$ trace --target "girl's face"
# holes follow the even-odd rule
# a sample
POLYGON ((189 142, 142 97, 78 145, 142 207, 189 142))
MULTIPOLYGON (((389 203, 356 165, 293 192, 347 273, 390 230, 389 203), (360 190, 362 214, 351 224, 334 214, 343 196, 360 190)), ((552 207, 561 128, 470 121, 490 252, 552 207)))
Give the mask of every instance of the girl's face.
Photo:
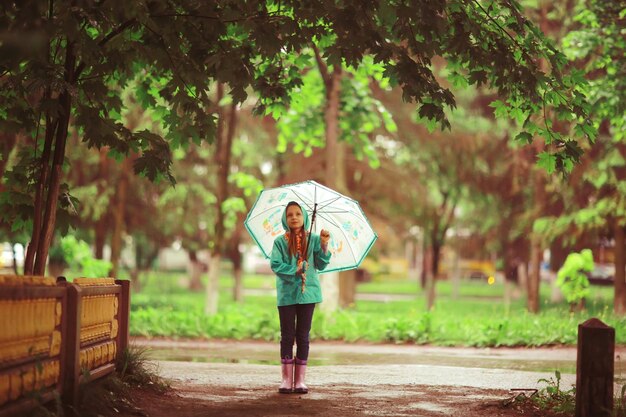
POLYGON ((287 208, 286 216, 288 225, 290 229, 298 229, 302 228, 304 220, 303 215, 301 210, 298 206, 292 205, 287 208))

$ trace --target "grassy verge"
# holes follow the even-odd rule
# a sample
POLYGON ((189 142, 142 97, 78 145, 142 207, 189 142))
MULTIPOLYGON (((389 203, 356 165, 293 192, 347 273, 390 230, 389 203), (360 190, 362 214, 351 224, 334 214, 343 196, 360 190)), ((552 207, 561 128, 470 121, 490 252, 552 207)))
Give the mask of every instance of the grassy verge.
MULTIPOLYGON (((542 286, 542 310, 538 315, 528 314, 522 297, 505 304, 503 285, 464 281, 455 298, 450 282, 438 282, 436 307, 431 311, 426 311, 423 293, 417 289, 416 282, 397 282, 360 284, 357 291, 383 292, 390 294, 414 294, 415 300, 389 302, 357 301, 353 307, 332 314, 316 313, 311 334, 312 339, 402 343, 406 342, 453 346, 534 346, 558 344, 575 344, 577 339, 577 325, 591 317, 597 317, 616 329, 616 343, 626 344, 626 319, 612 315, 612 289, 594 287, 585 311, 571 314, 566 303, 553 304, 549 302, 550 287, 542 286)), ((249 295, 241 305, 233 302, 228 278, 222 278, 219 312, 213 316, 204 315, 204 293, 189 293, 180 283, 180 276, 155 275, 151 282, 147 279, 144 292, 132 296, 131 335, 152 336, 279 340, 279 324, 273 295, 249 295)), ((245 288, 273 288, 273 278, 265 276, 247 276, 244 281, 245 288)))
POLYGON ((68 416, 97 417, 125 415, 145 415, 143 411, 133 406, 134 400, 131 395, 131 389, 135 388, 151 390, 162 394, 169 388, 169 384, 159 376, 157 372, 148 361, 145 348, 132 346, 120 356, 117 365, 118 371, 106 377, 93 381, 87 379, 86 383, 82 383, 79 389, 79 400, 76 407, 67 406, 63 407, 59 398, 52 404, 43 405, 32 411, 32 417, 64 417, 68 416))
MULTIPOLYGON (((561 385, 561 374, 556 370, 554 378, 544 379, 540 379, 538 383, 544 383, 545 387, 538 391, 529 395, 522 393, 511 400, 507 400, 503 405, 505 408, 510 407, 518 410, 521 414, 534 415, 534 412, 538 412, 547 417, 569 417, 574 415, 576 406, 576 387, 564 390, 561 385)), ((626 417, 626 385, 623 385, 619 391, 615 393, 613 412, 605 414, 608 416, 615 417, 626 417)))

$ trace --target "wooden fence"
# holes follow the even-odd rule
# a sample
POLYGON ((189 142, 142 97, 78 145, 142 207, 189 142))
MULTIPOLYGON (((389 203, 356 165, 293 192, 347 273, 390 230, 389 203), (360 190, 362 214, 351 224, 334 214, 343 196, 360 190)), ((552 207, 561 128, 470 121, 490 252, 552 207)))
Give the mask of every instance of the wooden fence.
POLYGON ((64 403, 73 405, 77 403, 79 384, 97 379, 114 371, 117 360, 128 345, 129 330, 128 325, 130 306, 129 281, 121 281, 110 278, 80 278, 71 283, 46 277, 0 275, 0 417, 18 414, 59 396, 64 403))

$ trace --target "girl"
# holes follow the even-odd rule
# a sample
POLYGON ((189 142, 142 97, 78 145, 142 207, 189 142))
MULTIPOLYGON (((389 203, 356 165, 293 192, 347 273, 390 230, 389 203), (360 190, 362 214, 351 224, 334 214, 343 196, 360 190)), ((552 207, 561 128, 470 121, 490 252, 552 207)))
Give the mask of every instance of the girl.
POLYGON ((280 352, 281 358, 282 382, 279 388, 279 393, 307 393, 308 389, 305 383, 306 366, 309 352, 309 336, 315 304, 323 301, 317 271, 323 270, 329 264, 331 254, 327 247, 331 236, 328 231, 322 230, 319 236, 314 234, 308 237, 309 222, 308 215, 295 201, 288 203, 282 218, 283 227, 287 232, 275 240, 271 256, 271 267, 276 275, 277 299, 281 332, 280 352), (293 349, 294 339, 297 345, 296 358, 293 357, 293 349))

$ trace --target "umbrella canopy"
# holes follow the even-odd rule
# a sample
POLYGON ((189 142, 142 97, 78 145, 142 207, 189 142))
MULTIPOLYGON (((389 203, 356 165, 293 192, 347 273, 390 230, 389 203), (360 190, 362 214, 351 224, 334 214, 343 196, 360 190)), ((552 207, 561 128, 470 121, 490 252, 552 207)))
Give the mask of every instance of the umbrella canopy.
POLYGON ((262 190, 253 207, 247 216, 244 225, 265 256, 269 259, 275 238, 287 232, 283 229, 281 219, 286 206, 289 201, 297 201, 308 214, 313 223, 312 227, 313 233, 319 234, 322 229, 329 230, 331 237, 329 246, 332 256, 329 264, 325 270, 320 272, 330 272, 357 268, 365 257, 376 240, 377 236, 362 210, 358 202, 314 181, 307 181, 298 183, 262 190))

